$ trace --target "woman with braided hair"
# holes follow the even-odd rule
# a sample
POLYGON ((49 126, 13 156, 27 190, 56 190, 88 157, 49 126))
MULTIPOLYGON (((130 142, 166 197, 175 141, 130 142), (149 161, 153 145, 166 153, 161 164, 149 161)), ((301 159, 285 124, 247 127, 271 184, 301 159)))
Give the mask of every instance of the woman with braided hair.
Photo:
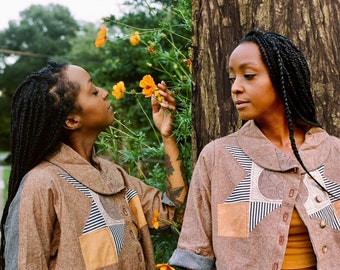
POLYGON ((228 68, 231 87, 231 96, 241 118, 245 123, 237 132, 211 142, 201 152, 191 180, 182 229, 177 248, 170 260, 170 264, 189 269, 250 270, 277 269, 321 269, 334 270, 339 269, 340 261, 340 140, 322 129, 317 119, 310 86, 310 72, 305 56, 286 38, 276 33, 253 30, 246 35, 230 55, 228 68))
POLYGON ((181 172, 181 161, 175 139, 172 135, 172 114, 175 110, 175 100, 164 82, 158 84, 160 94, 165 99, 160 103, 152 97, 152 110, 154 122, 162 136, 168 169, 166 194, 127 174, 123 169, 112 162, 96 156, 94 145, 99 133, 111 125, 114 119, 113 109, 108 100, 108 92, 94 84, 88 72, 79 66, 57 63, 50 61, 46 67, 28 76, 15 92, 12 103, 11 122, 11 143, 12 167, 9 182, 8 200, 5 206, 1 224, 1 269, 122 269, 155 269, 153 249, 149 231, 154 226, 152 221, 154 210, 158 210, 161 218, 172 220, 179 210, 183 208, 187 187, 181 172))

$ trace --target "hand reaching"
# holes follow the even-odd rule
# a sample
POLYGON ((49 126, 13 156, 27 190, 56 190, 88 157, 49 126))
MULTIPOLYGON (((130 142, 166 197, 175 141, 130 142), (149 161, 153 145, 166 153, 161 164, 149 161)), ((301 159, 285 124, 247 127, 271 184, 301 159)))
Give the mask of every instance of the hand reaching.
POLYGON ((160 104, 154 95, 151 99, 152 108, 153 120, 156 127, 160 132, 163 138, 167 138, 171 136, 173 128, 172 123, 173 125, 173 114, 176 110, 176 105, 174 97, 172 96, 172 92, 168 89, 164 81, 163 81, 156 86, 159 88, 159 95, 164 98, 160 104))

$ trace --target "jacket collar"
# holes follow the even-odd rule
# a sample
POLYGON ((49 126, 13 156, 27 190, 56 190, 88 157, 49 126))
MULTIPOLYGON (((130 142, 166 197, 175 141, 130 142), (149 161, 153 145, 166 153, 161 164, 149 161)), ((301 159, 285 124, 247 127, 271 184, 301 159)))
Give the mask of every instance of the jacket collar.
MULTIPOLYGON (((236 134, 238 143, 244 152, 256 163, 260 166, 275 171, 285 171, 301 167, 294 154, 288 157, 272 143, 267 138, 256 125, 254 121, 252 120, 246 123, 236 134)), ((326 160, 330 150, 330 144, 328 138, 329 136, 327 132, 321 128, 313 127, 306 133, 304 142, 298 149, 301 158, 308 171, 313 171, 322 165, 326 160)))
POLYGON ((122 173, 115 164, 97 157, 93 148, 93 159, 98 165, 99 169, 96 168, 70 147, 68 145, 61 143, 59 149, 47 158, 47 161, 57 166, 77 180, 79 182, 95 192, 100 194, 109 195, 119 192, 124 188, 124 179, 122 173))

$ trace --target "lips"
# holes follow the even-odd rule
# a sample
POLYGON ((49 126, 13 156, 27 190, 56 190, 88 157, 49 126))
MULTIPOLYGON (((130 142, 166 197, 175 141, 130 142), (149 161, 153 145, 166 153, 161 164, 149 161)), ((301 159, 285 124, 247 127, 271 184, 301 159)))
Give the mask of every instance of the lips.
POLYGON ((111 105, 109 104, 107 108, 108 110, 112 110, 113 109, 111 105))
POLYGON ((236 102, 235 100, 235 105, 237 109, 241 109, 247 106, 249 103, 248 101, 238 100, 236 102))

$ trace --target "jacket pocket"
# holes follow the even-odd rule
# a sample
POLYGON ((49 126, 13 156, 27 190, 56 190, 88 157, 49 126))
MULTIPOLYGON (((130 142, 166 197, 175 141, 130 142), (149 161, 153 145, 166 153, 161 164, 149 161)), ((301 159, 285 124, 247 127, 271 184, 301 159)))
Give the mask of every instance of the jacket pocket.
POLYGON ((81 235, 79 238, 81 248, 83 257, 87 270, 97 269, 114 264, 118 262, 118 256, 116 248, 113 240, 112 239, 112 235, 108 227, 106 227, 81 235))
POLYGON ((235 203, 230 203, 218 204, 217 206, 218 236, 223 237, 249 237, 249 202, 237 202, 235 203))

